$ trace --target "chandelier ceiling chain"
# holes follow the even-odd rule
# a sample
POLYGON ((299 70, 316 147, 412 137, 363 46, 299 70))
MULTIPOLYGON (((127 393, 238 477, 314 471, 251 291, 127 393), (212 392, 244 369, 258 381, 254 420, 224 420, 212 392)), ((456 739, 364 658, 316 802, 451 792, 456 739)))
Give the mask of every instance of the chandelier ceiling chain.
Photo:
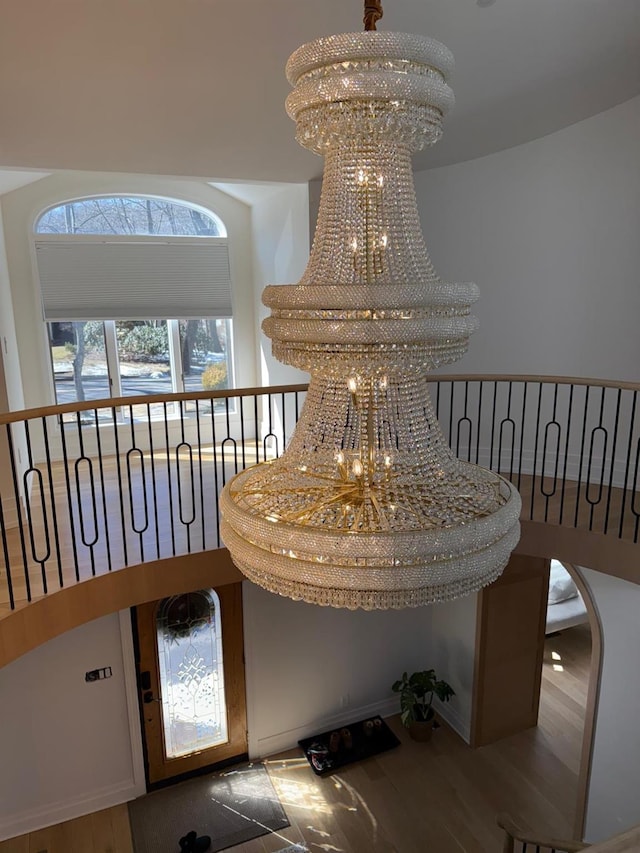
POLYGON ((374 31, 377 29, 376 24, 383 16, 383 10, 381 0, 365 0, 364 7, 364 17, 363 19, 365 31, 374 31))
POLYGON ((277 359, 312 373, 306 400, 290 443, 280 458, 244 471, 230 480, 221 494, 222 535, 235 563, 247 577, 270 591, 314 603, 349 608, 379 609, 417 606, 460 596, 491 582, 501 573, 519 537, 520 496, 512 485, 495 473, 456 458, 447 444, 432 407, 426 372, 461 358, 478 323, 469 310, 479 295, 475 284, 442 282, 432 266, 422 235, 413 182, 410 154, 440 140, 443 117, 454 105, 449 80, 454 64, 449 50, 435 40, 417 35, 374 31, 383 9, 379 3, 365 2, 365 32, 330 36, 302 46, 288 59, 287 76, 293 88, 286 109, 296 124, 296 137, 303 146, 326 157, 317 228, 308 265, 299 284, 266 287, 262 300, 271 312, 262 325, 277 359))

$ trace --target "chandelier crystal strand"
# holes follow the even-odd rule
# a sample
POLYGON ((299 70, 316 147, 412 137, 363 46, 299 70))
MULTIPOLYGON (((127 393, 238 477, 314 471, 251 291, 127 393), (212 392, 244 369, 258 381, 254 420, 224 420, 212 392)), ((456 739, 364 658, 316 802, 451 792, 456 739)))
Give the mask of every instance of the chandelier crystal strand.
POLYGON ((370 610, 416 606, 466 595, 497 578, 519 538, 520 497, 512 485, 497 474, 456 458, 447 444, 432 407, 425 372, 460 359, 477 324, 469 309, 479 294, 474 283, 442 283, 432 267, 421 232, 411 167, 411 154, 440 139, 442 118, 454 102, 447 82, 453 66, 451 53, 436 41, 416 35, 367 31, 319 39, 298 49, 289 60, 286 73, 293 87, 286 108, 296 122, 298 142, 326 158, 317 229, 308 266, 298 285, 267 286, 262 299, 272 312, 262 325, 279 360, 312 373, 307 398, 290 444, 281 458, 241 472, 228 483, 221 496, 222 535, 236 565, 250 579, 270 591, 317 604, 370 610))

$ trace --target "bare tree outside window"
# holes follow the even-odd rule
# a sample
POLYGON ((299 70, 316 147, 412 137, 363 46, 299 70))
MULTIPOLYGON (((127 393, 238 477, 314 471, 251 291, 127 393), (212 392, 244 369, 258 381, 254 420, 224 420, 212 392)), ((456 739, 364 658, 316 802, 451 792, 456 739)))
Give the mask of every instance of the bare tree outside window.
POLYGON ((37 233, 108 235, 181 236, 206 237, 224 236, 224 228, 212 215, 175 201, 148 197, 120 196, 106 196, 94 198, 76 200, 50 209, 39 219, 36 229, 37 233))

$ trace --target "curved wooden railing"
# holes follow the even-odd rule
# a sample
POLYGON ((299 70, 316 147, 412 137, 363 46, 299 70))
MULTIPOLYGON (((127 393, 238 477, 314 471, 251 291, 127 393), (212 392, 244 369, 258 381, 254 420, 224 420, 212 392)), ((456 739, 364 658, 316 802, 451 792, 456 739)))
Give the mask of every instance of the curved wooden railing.
MULTIPOLYGON (((297 421, 307 386, 280 387, 123 398, 41 408, 0 415, 0 615, 59 589, 123 567, 221 547, 218 524, 218 495, 227 478, 244 467, 280 455, 297 421)), ((456 455, 499 471, 521 489, 524 521, 589 532, 636 547, 640 524, 639 466, 640 462, 640 417, 636 417, 639 385, 562 377, 490 376, 431 376, 436 413, 456 455)))
POLYGON ((550 853, 577 853, 588 848, 588 844, 574 840, 565 840, 549 837, 544 837, 528 832, 517 825, 509 816, 503 814, 498 816, 497 820, 498 826, 504 831, 504 841, 502 853, 528 853, 528 851, 540 853, 544 850, 550 853))
POLYGON ((503 814, 498 816, 497 823, 504 833, 503 853, 577 853, 588 848, 591 853, 636 853, 640 848, 640 825, 634 827, 605 841, 592 845, 573 840, 563 840, 541 836, 523 829, 514 822, 508 815, 503 814))

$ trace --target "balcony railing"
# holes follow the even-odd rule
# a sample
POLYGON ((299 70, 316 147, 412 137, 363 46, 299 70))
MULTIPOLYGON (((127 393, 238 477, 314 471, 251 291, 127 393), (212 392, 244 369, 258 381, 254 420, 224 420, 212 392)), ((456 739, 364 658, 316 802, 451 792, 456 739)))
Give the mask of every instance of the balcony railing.
MULTIPOLYGON (((242 468, 280 455, 292 432, 304 400, 306 385, 270 388, 114 399, 0 415, 0 613, 75 582, 129 565, 221 547, 218 508, 219 491, 228 479, 242 468)), ((636 417, 638 385, 552 377, 486 376, 430 378, 437 415, 456 455, 499 471, 516 484, 523 496, 523 519, 585 529, 637 543, 639 531, 640 418, 636 417)))

